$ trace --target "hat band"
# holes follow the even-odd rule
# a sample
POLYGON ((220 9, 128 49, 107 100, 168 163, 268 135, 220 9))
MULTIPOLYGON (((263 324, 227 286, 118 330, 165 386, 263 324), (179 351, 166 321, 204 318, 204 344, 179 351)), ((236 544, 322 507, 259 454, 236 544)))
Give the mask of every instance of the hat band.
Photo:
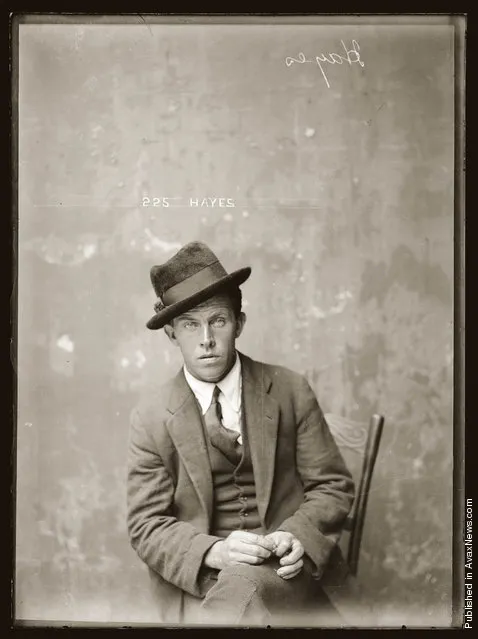
POLYGON ((165 305, 171 305, 181 301, 197 293, 215 283, 228 274, 218 260, 200 270, 184 280, 171 287, 163 294, 162 298, 165 305))

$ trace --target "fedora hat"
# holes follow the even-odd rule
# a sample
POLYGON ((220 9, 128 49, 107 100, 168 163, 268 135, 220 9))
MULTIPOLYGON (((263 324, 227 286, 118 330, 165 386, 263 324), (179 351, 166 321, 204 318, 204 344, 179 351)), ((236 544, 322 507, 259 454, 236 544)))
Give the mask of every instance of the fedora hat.
POLYGON ((149 329, 156 330, 161 328, 175 317, 191 309, 211 297, 224 288, 233 285, 238 286, 245 282, 251 272, 251 267, 244 267, 231 273, 226 271, 216 256, 206 244, 195 241, 184 246, 164 264, 152 266, 150 273, 151 282, 158 299, 154 306, 156 313, 146 324, 149 329))

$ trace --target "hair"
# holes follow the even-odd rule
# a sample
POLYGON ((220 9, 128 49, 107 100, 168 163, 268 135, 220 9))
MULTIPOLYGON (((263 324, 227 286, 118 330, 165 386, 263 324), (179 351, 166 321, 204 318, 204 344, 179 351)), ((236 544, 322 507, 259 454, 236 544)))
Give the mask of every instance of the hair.
POLYGON ((222 292, 228 296, 231 301, 235 317, 238 319, 242 311, 242 292, 239 286, 233 285, 225 288, 222 292))
MULTIPOLYGON (((232 285, 219 289, 216 293, 216 295, 222 295, 226 296, 230 299, 235 318, 238 319, 242 311, 242 292, 238 285, 232 285)), ((175 317, 168 322, 169 325, 173 326, 174 321, 175 317)))

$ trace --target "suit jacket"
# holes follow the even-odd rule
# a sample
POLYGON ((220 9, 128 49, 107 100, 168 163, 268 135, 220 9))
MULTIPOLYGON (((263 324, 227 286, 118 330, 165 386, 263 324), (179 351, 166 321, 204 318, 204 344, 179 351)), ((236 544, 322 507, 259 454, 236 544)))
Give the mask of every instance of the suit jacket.
MULTIPOLYGON (((213 499, 212 476, 198 405, 181 369, 176 377, 143 400, 132 413, 127 486, 127 521, 131 544, 150 571, 163 622, 180 623, 185 596, 203 597, 207 587, 203 558, 208 550, 219 538, 210 534, 213 499)), ((353 482, 327 425, 314 393, 304 377, 283 367, 260 363, 240 353, 243 381, 243 409, 250 445, 259 513, 263 527, 268 533, 279 529, 291 532, 301 541, 307 554, 315 565, 318 579, 323 576, 331 555, 337 553, 337 543, 353 499, 353 482)))

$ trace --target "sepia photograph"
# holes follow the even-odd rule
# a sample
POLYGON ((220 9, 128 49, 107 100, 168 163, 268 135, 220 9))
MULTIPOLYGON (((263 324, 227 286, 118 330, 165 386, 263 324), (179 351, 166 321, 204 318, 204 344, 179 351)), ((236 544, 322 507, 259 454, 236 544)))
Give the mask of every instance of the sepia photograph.
POLYGON ((456 334, 460 329, 460 230, 462 222, 465 16, 439 15, 113 15, 53 14, 15 15, 12 24, 12 110, 17 190, 15 420, 14 622, 15 626, 307 628, 463 628, 466 559, 461 553, 466 497, 457 488, 457 433, 463 428, 456 334))

